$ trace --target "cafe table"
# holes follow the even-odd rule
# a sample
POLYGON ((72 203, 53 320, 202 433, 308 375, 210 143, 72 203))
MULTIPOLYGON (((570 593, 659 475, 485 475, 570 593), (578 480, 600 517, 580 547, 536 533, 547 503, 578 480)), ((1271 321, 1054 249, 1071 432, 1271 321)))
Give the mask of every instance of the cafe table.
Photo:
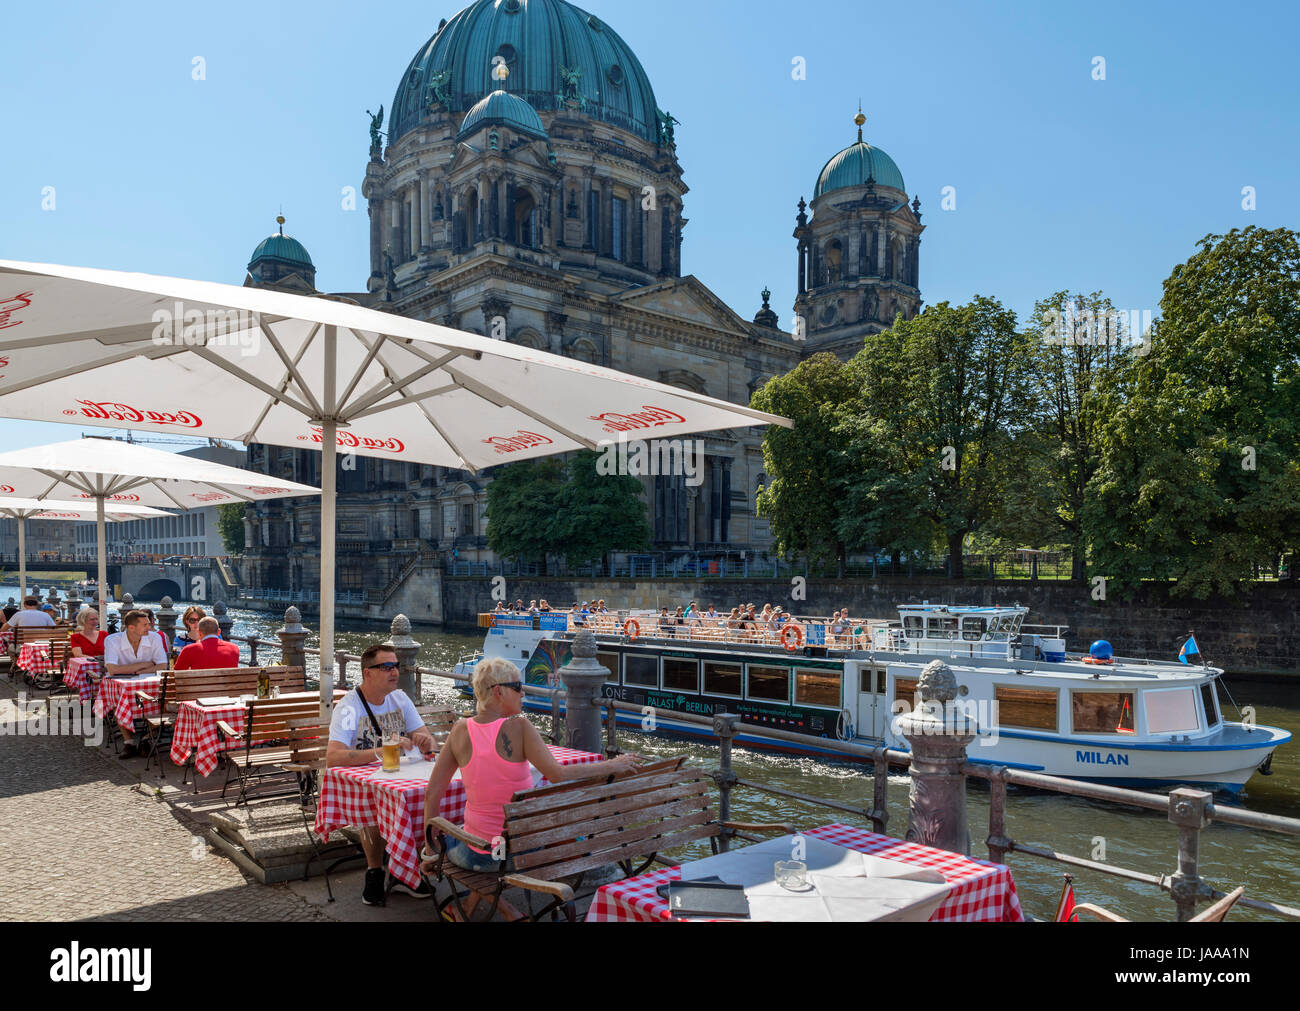
MULTIPOLYGON (((1010 872, 1006 866, 836 823, 804 832, 804 849, 811 855, 816 849, 822 862, 830 851, 821 849, 822 842, 878 859, 862 867, 867 880, 880 879, 882 900, 873 911, 869 886, 856 895, 852 887, 829 903, 829 916, 814 908, 802 909, 790 902, 818 905, 811 896, 786 900, 779 886, 769 885, 776 860, 791 860, 795 837, 783 837, 677 867, 668 868, 605 885, 595 893, 585 922, 648 922, 672 920, 667 901, 658 894, 657 887, 672 881, 711 876, 750 887, 743 864, 745 852, 754 852, 750 876, 765 866, 766 880, 754 883, 762 894, 750 897, 751 916, 760 911, 761 900, 771 899, 775 919, 898 919, 913 915, 936 897, 914 895, 918 900, 911 910, 899 907, 904 895, 885 894, 905 891, 924 882, 909 882, 896 876, 909 870, 938 872, 948 891, 928 915, 929 922, 1020 922, 1024 917, 1010 872), (736 871, 729 876, 728 857, 736 871)), ((808 860, 809 876, 818 874, 813 860, 808 860)))
POLYGON ((58 664, 53 660, 51 644, 46 641, 29 641, 20 648, 16 662, 18 667, 32 675, 53 673, 58 670, 58 664))
MULTIPOLYGON (((181 766, 192 756, 196 774, 205 778, 216 769, 222 752, 238 745, 238 741, 224 739, 218 729, 218 722, 224 722, 237 732, 243 732, 247 709, 247 699, 231 697, 215 704, 205 705, 199 700, 187 700, 178 705, 169 757, 175 765, 181 766)), ((282 693, 278 698, 283 701, 319 699, 319 692, 282 693)), ((347 690, 336 690, 334 694, 336 703, 347 690)))
MULTIPOLYGON (((314 832, 327 842, 330 834, 346 826, 376 827, 384 838, 389 858, 388 873, 413 889, 420 886, 419 853, 424 844, 423 834, 425 793, 435 762, 423 760, 418 752, 403 757, 398 773, 383 773, 379 762, 363 766, 329 768, 322 777, 314 832)), ((465 789, 458 768, 439 805, 439 815, 456 824, 463 822, 465 806, 465 789)), ((561 765, 601 762, 602 755, 548 745, 548 749, 561 765)), ((547 785, 547 780, 533 769, 534 785, 547 785)))
POLYGON ((68 661, 67 670, 64 676, 64 685, 76 689, 83 702, 90 701, 94 698, 98 681, 104 674, 102 659, 93 657, 71 657, 68 661))
POLYGON ((118 726, 131 730, 136 719, 160 715, 158 696, 161 686, 161 676, 157 673, 123 677, 105 677, 101 680, 94 704, 94 714, 102 719, 110 715, 116 719, 118 726), (137 692, 144 692, 153 696, 153 701, 142 701, 137 698, 137 692))

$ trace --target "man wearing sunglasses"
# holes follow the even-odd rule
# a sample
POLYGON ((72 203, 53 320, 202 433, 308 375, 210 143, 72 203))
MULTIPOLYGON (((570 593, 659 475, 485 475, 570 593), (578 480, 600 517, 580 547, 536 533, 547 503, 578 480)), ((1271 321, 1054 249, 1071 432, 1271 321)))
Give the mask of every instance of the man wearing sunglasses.
MULTIPOLYGON (((362 766, 380 761, 383 733, 393 732, 399 735, 402 749, 417 747, 427 758, 437 749, 434 740, 409 697, 397 687, 399 674, 397 657, 391 646, 373 643, 361 655, 362 683, 337 701, 332 717, 326 759, 327 766, 362 766)), ((359 835, 368 861, 362 900, 369 905, 383 905, 385 898, 383 862, 384 841, 376 827, 363 827, 359 835)), ((427 885, 422 884, 420 890, 413 893, 422 898, 429 897, 427 885)))

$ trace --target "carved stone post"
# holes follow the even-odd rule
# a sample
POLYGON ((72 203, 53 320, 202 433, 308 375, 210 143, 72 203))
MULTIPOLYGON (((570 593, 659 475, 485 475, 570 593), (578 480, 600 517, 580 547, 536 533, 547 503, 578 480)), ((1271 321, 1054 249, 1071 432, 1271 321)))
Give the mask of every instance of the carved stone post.
POLYGON ((122 615, 128 611, 133 609, 135 605, 133 595, 128 592, 123 594, 120 602, 120 606, 119 610, 122 615))
POLYGON ((420 700, 420 690, 419 677, 416 668, 419 643, 410 636, 411 626, 408 617, 400 613, 392 620, 390 628, 390 642, 397 656, 399 665, 399 677, 398 688, 404 692, 418 704, 420 700))
POLYGON ((1177 922, 1186 922, 1194 916, 1201 884, 1198 873, 1199 831, 1210 824, 1214 811, 1211 793, 1188 788, 1179 788, 1170 792, 1169 821, 1179 829, 1178 869, 1172 878, 1170 891, 1177 907, 1176 918, 1177 922))
MULTIPOLYGON (((741 721, 740 715, 724 713, 714 715, 713 729, 720 742, 720 761, 719 770, 712 775, 719 790, 718 821, 724 823, 728 821, 730 816, 730 794, 738 779, 732 768, 732 743, 741 721)), ((719 849, 724 852, 729 851, 730 833, 725 829, 718 838, 719 849)))
POLYGON ((565 747, 597 753, 602 750, 601 731, 601 714, 597 699, 602 684, 608 677, 608 670, 596 661, 597 649, 594 635, 589 628, 583 627, 575 635, 571 648, 572 660, 558 672, 567 692, 565 722, 566 728, 565 747))
POLYGON ((966 759, 966 748, 976 735, 975 723, 953 704, 958 695, 957 681, 949 666, 940 660, 934 660, 925 667, 918 686, 921 702, 915 711, 899 718, 899 730, 911 747, 909 816, 906 840, 969 855, 970 845, 966 809, 966 779, 960 768, 966 759))
POLYGON ((290 605, 284 613, 284 624, 276 633, 281 645, 281 661, 283 665, 291 667, 305 667, 305 647, 307 631, 301 623, 301 613, 297 607, 290 605))
POLYGON ((173 602, 170 596, 164 596, 161 602, 162 606, 157 613, 158 627, 166 639, 168 652, 173 650, 178 613, 173 607, 173 602))
POLYGON ((75 621, 76 616, 79 612, 83 604, 75 584, 69 591, 65 603, 66 615, 69 622, 75 621))
POLYGON ((55 608, 57 614, 60 604, 60 600, 58 592, 56 588, 50 586, 46 601, 55 608))
POLYGON ((217 620, 219 625, 221 638, 224 640, 229 641, 234 621, 227 613, 227 605, 222 601, 217 601, 213 607, 213 615, 217 620))

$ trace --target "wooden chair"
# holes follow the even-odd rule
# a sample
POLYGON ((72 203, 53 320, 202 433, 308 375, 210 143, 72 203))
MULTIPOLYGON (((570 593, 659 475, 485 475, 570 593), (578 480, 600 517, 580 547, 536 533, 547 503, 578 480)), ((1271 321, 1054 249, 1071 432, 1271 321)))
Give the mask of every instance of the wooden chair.
POLYGON ((236 731, 223 719, 217 725, 222 741, 239 744, 225 752, 227 774, 222 793, 224 799, 233 773, 238 776, 239 793, 235 805, 248 802, 250 783, 255 779, 259 785, 265 778, 285 774, 284 763, 294 763, 294 739, 290 723, 319 717, 319 703, 309 699, 284 700, 276 698, 254 699, 248 703, 243 733, 236 731))
MULTIPOLYGON (((1244 893, 1244 886, 1240 886, 1192 917, 1188 922, 1222 922, 1230 910, 1244 893)), ((1082 903, 1074 906, 1074 913, 1090 915, 1101 921, 1110 922, 1131 922, 1126 919, 1104 908, 1091 903, 1082 903)))
MULTIPOLYGON (((145 718, 141 728, 150 741, 151 751, 149 762, 158 756, 160 777, 166 778, 160 750, 170 746, 177 712, 182 703, 208 697, 226 697, 257 693, 259 668, 220 668, 161 672, 161 683, 156 696, 150 692, 136 691, 137 700, 141 705, 158 703, 159 715, 145 718)), ((190 764, 187 760, 182 776, 182 784, 186 781, 190 764)))
POLYGON ((61 684, 71 650, 70 641, 71 629, 67 627, 43 627, 19 626, 14 628, 13 655, 11 674, 21 670, 17 665, 17 657, 24 645, 33 642, 50 642, 51 658, 56 670, 36 674, 23 670, 23 676, 26 683, 39 690, 50 690, 61 684))
POLYGON ((435 753, 440 752, 455 724, 461 717, 451 706, 424 705, 417 707, 416 711, 424 721, 426 727, 433 736, 436 746, 435 753))
POLYGON ((505 807, 505 821, 501 837, 507 857, 494 872, 465 871, 447 859, 447 839, 452 837, 483 851, 493 852, 493 843, 473 836, 445 819, 436 817, 426 828, 427 849, 421 867, 431 888, 445 879, 451 886, 451 897, 438 904, 439 919, 449 912, 455 920, 469 921, 479 904, 488 903, 487 920, 500 911, 508 920, 552 918, 562 909, 570 923, 576 919, 574 903, 585 873, 614 863, 629 877, 641 873, 663 852, 706 837, 715 851, 722 832, 736 830, 793 832, 793 826, 718 822, 710 806, 711 776, 703 770, 681 768, 685 758, 680 757, 637 768, 631 773, 599 780, 579 780, 517 793, 505 807), (510 887, 522 889, 529 898, 530 912, 525 916, 504 900, 503 893, 510 887), (540 910, 531 911, 532 892, 550 897, 540 910), (463 902, 462 888, 471 899, 468 909, 463 902))

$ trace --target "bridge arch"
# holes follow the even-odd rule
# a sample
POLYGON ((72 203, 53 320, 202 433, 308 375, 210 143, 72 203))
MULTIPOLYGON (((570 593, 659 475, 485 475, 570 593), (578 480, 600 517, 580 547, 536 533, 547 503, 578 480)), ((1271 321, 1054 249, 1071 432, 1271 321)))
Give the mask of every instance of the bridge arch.
POLYGON ((160 601, 163 596, 170 596, 174 602, 186 600, 187 596, 175 580, 163 577, 152 580, 141 586, 139 590, 132 595, 135 599, 143 601, 160 601))

